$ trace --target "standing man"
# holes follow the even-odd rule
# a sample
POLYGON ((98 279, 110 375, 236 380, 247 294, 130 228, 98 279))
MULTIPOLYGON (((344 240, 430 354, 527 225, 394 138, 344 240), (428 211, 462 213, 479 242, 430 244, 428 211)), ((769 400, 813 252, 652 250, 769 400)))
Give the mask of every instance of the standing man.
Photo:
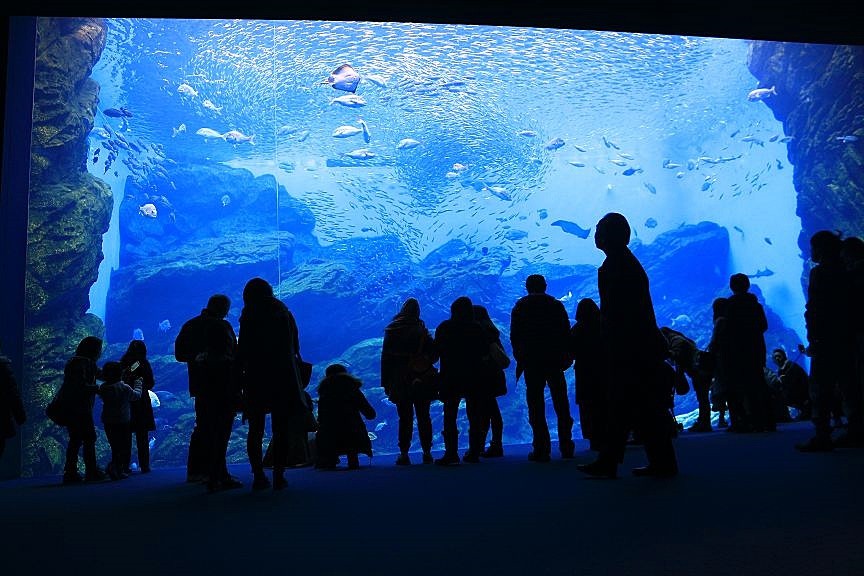
POLYGON ((190 440, 187 461, 187 482, 203 482, 209 480, 211 443, 206 436, 207 432, 205 426, 209 420, 206 412, 208 403, 200 400, 200 395, 207 383, 207 375, 206 364, 198 361, 199 356, 207 352, 208 346, 208 328, 213 321, 226 324, 233 335, 233 329, 225 319, 230 308, 230 299, 222 294, 215 294, 209 298, 207 305, 200 314, 184 323, 175 341, 175 360, 187 363, 189 386, 189 396, 193 398, 196 418, 190 440))
POLYGON ((595 462, 576 466, 582 471, 593 476, 611 478, 617 477, 617 467, 623 460, 627 439, 631 430, 639 430, 643 439, 649 465, 631 470, 637 476, 673 477, 679 472, 671 438, 672 426, 668 412, 669 386, 660 376, 663 361, 668 354, 665 340, 657 327, 647 276, 642 266, 628 247, 631 230, 626 218, 618 213, 608 213, 598 222, 595 232, 595 245, 607 256, 598 271, 598 285, 601 307, 601 331, 606 349, 606 358, 610 389, 610 430, 595 462))
POLYGON ((545 414, 545 389, 548 384, 557 419, 559 447, 562 458, 573 458, 575 445, 572 439, 573 419, 570 412, 564 372, 572 362, 568 348, 570 325, 564 304, 546 293, 546 280, 542 275, 534 274, 525 279, 528 294, 517 301, 511 312, 510 338, 514 356, 517 362, 517 374, 524 370, 529 421, 533 434, 533 451, 528 455, 529 461, 546 462, 550 461, 551 441, 545 414))

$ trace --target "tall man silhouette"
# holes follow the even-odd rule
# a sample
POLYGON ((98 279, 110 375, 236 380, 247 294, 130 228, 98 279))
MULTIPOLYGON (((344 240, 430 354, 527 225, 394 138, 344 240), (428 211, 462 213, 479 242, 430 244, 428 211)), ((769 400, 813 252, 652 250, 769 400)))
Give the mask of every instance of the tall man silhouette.
POLYGON ((571 416, 567 394, 564 372, 571 362, 568 347, 570 325, 566 310, 561 302, 546 293, 546 280, 542 275, 536 274, 526 278, 526 287, 528 294, 517 301, 511 312, 510 338, 514 356, 517 362, 517 373, 524 370, 529 421, 533 434, 533 450, 528 456, 529 460, 540 462, 550 461, 551 441, 545 414, 545 386, 549 387, 558 422, 559 449, 563 458, 572 458, 575 447, 572 437, 573 420, 571 416))
POLYGON ((592 476, 616 478, 618 464, 623 462, 627 438, 631 430, 638 430, 643 438, 649 465, 632 469, 635 476, 671 477, 678 473, 677 461, 671 439, 672 428, 668 411, 669 387, 660 375, 663 361, 669 353, 665 341, 657 327, 647 276, 642 266, 628 247, 631 230, 626 218, 618 213, 608 213, 598 222, 595 232, 595 245, 607 255, 598 272, 602 332, 610 385, 610 430, 596 461, 576 466, 582 471, 592 476))

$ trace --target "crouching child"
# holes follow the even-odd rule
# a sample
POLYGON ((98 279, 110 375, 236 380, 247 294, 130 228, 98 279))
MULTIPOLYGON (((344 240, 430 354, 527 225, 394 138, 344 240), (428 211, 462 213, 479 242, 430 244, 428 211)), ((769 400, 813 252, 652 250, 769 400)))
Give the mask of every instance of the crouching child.
POLYGON ((359 454, 364 453, 371 458, 372 454, 371 442, 363 417, 374 420, 376 412, 360 389, 363 383, 348 372, 344 366, 337 364, 329 366, 325 372, 325 377, 318 386, 318 430, 316 436, 317 457, 316 468, 336 468, 340 455, 346 455, 349 469, 359 469, 359 454))

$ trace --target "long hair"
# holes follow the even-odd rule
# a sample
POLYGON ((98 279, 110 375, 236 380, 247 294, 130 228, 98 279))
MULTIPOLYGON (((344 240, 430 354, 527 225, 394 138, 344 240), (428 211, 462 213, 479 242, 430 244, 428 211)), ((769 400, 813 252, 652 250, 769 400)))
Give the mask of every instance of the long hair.
POLYGON ((100 356, 102 351, 103 343, 102 339, 94 336, 87 336, 80 341, 76 348, 75 355, 89 358, 95 362, 100 356))

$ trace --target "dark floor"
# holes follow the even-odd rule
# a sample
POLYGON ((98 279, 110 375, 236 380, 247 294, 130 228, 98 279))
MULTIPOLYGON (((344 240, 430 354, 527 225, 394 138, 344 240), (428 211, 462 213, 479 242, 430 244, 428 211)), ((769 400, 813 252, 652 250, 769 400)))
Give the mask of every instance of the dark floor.
POLYGON ((773 434, 732 435, 721 432, 681 436, 676 442, 682 473, 672 480, 631 477, 629 468, 645 463, 641 448, 630 448, 616 481, 588 479, 574 465, 593 459, 582 444, 575 460, 554 459, 548 464, 527 462, 527 447, 507 447, 505 458, 445 468, 432 465, 394 466, 392 456, 377 457, 358 471, 290 470, 288 490, 251 492, 251 475, 244 464, 232 468, 247 486, 238 490, 207 495, 204 485, 186 484, 183 469, 158 470, 119 482, 63 487, 57 477, 0 482, 1 574, 112 574, 237 574, 241 573, 371 575, 532 574, 831 575, 864 575, 864 450, 846 450, 825 454, 798 454, 792 445, 809 437, 810 424, 787 424, 773 434))

